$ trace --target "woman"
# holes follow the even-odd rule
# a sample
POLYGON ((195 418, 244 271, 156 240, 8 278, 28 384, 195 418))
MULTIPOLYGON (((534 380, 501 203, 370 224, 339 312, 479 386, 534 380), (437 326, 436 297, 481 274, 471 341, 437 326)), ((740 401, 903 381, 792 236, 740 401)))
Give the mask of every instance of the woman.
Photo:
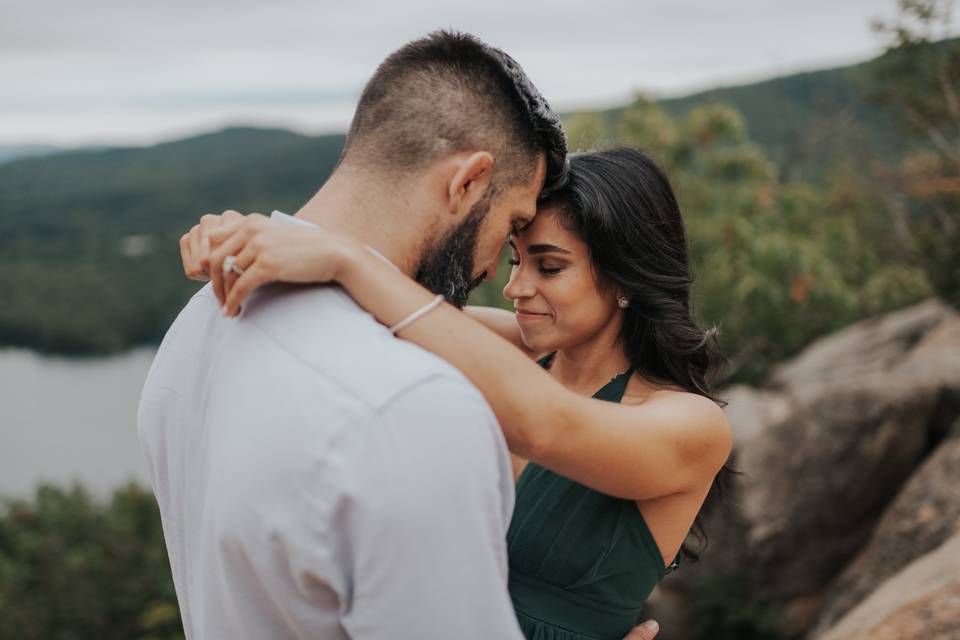
MULTIPOLYGON (((534 223, 510 236, 512 273, 503 294, 514 302, 516 313, 472 307, 461 313, 354 241, 300 225, 280 225, 252 217, 226 223, 211 233, 210 269, 220 269, 229 255, 223 284, 225 313, 235 316, 250 290, 268 281, 338 282, 357 302, 399 335, 454 363, 482 391, 497 415, 512 453, 518 498, 508 536, 511 593, 523 631, 530 639, 620 638, 630 629, 646 597, 678 560, 685 540, 731 449, 731 430, 707 383, 712 360, 712 332, 699 329, 690 317, 689 298, 691 282, 684 227, 672 189, 660 169, 640 151, 625 149, 571 157, 570 183, 541 203, 534 223)), ((198 262, 188 251, 183 258, 188 274, 198 262)), ((181 246, 199 246, 188 238, 181 246)))

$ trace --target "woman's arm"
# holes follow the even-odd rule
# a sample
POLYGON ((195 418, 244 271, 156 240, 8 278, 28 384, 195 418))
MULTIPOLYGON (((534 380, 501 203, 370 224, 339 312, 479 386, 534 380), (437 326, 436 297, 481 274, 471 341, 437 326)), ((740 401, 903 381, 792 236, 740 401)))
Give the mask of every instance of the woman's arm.
POLYGON ((481 306, 468 306, 463 309, 468 316, 479 322, 515 346, 530 358, 537 359, 547 354, 536 353, 527 348, 522 339, 520 328, 513 313, 500 308, 481 306))
MULTIPOLYGON (((466 314, 515 346, 529 358, 537 359, 547 354, 541 354, 528 349, 522 339, 521 333, 515 315, 503 309, 483 306, 468 306, 463 309, 466 314)), ((510 455, 514 481, 518 480, 528 461, 511 451, 510 455)))
MULTIPOLYGON (((700 488, 714 476, 730 454, 732 436, 722 410, 707 398, 685 393, 670 394, 633 406, 586 398, 566 389, 509 342, 449 304, 443 304, 401 331, 400 337, 414 342, 442 357, 462 371, 484 394, 497 416, 512 452, 600 491, 626 499, 643 500, 700 488)), ((354 241, 318 229, 296 228, 249 216, 241 223, 225 224, 211 232, 210 272, 217 277, 227 256, 237 256, 236 263, 244 270, 242 275, 224 274, 225 312, 236 316, 243 299, 258 285, 273 281, 308 282, 339 282, 358 303, 389 327, 431 301, 435 295, 354 241)))
MULTIPOLYGON (((503 309, 483 306, 468 306, 463 309, 466 314, 515 346, 529 358, 538 359, 544 355, 530 350, 523 341, 515 315, 503 309)), ((528 461, 511 451, 510 455, 514 481, 518 480, 528 461)))

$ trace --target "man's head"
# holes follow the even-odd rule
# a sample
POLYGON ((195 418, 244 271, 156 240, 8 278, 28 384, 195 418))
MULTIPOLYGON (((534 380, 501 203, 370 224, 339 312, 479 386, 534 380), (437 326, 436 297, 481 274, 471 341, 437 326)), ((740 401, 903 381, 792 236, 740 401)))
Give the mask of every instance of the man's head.
POLYGON ((385 183, 414 182, 420 191, 411 205, 415 215, 429 217, 416 274, 418 280, 462 307, 471 288, 495 270, 497 258, 510 229, 527 225, 535 215, 537 196, 558 186, 564 180, 566 147, 559 119, 513 59, 467 34, 439 31, 407 44, 386 59, 365 87, 352 122, 341 162, 383 176, 385 183))

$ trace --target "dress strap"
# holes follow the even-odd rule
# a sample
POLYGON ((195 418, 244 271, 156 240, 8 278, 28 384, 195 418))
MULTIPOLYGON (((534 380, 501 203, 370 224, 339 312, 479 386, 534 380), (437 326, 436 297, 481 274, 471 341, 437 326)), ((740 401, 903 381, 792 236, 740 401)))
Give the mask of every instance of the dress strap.
POLYGON ((538 362, 543 368, 548 369, 553 359, 557 352, 555 351, 539 359, 538 362))
MULTIPOLYGON (((630 366, 626 371, 615 376, 594 395, 594 397, 615 402, 620 402, 625 392, 630 379, 635 370, 634 366, 630 366)), ((538 360, 538 362, 544 369, 548 369, 552 361, 556 354, 556 350, 538 360)))
POLYGON ((598 394, 603 393, 606 399, 615 402, 620 402, 625 392, 631 377, 635 369, 632 365, 626 371, 615 376, 598 394))

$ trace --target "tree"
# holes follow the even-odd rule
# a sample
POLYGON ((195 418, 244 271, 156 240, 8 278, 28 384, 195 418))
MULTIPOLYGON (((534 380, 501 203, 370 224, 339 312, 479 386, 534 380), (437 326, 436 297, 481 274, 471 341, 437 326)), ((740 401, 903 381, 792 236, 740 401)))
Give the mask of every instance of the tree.
POLYGON ((0 638, 16 638, 20 640, 174 640, 184 638, 160 524, 159 512, 152 494, 132 485, 117 490, 108 504, 97 503, 79 486, 67 491, 48 486, 39 487, 33 501, 7 501, 0 512, 0 638))
MULTIPOLYGON (((885 204, 871 184, 857 173, 839 168, 829 172, 825 184, 784 183, 763 149, 750 140, 742 114, 727 105, 707 104, 674 119, 655 103, 640 96, 611 119, 603 120, 598 114, 574 116, 568 123, 579 145, 592 149, 623 145, 641 147, 664 166, 676 190, 687 227, 694 278, 694 308, 702 324, 721 326, 721 341, 731 360, 730 374, 737 381, 759 382, 774 363, 796 353, 816 338, 862 318, 904 306, 932 294, 924 271, 898 258, 898 247, 891 246, 890 218, 882 213, 885 204)), ((473 303, 504 304, 500 293, 511 269, 502 263, 494 283, 482 288, 471 298, 473 303)))
POLYGON ((886 55, 879 60, 870 94, 877 102, 890 108, 897 116, 902 126, 923 144, 904 158, 899 169, 898 191, 903 195, 898 202, 901 235, 939 294, 954 305, 960 305, 960 162, 960 39, 949 39, 953 0, 899 0, 897 17, 890 22, 877 21, 873 27, 888 40, 886 55))

